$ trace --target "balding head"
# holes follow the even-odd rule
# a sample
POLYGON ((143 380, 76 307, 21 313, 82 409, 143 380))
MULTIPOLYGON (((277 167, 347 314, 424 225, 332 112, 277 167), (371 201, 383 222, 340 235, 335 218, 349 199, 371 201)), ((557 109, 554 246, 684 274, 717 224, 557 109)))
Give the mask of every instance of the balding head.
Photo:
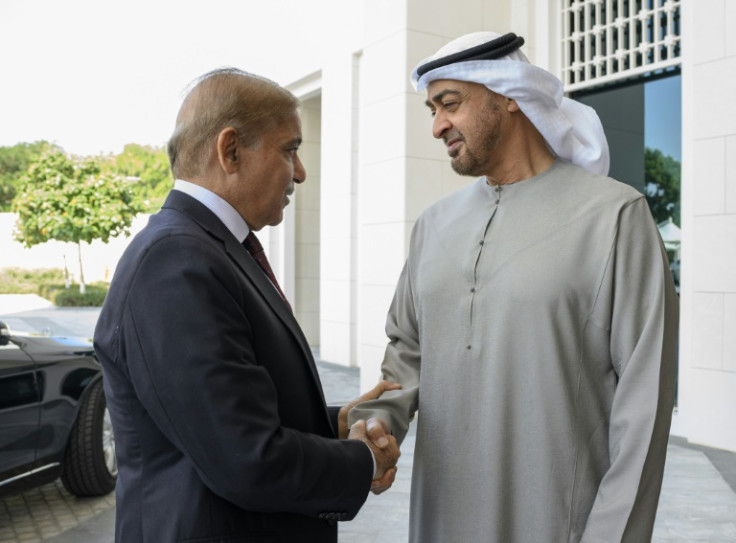
POLYGON ((208 73, 199 78, 186 96, 177 116, 175 130, 168 143, 167 148, 173 174, 176 178, 192 180, 203 177, 213 159, 217 159, 216 142, 219 132, 228 127, 233 127, 244 147, 253 147, 257 145, 263 133, 294 115, 299 105, 298 98, 274 82, 262 77, 232 68, 223 68, 208 73))

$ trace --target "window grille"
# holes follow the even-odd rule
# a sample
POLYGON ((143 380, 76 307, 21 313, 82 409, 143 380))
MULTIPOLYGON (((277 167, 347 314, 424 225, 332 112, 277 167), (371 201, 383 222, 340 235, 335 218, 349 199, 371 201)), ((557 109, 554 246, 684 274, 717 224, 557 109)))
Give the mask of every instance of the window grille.
POLYGON ((656 72, 680 64, 681 42, 680 0, 564 0, 563 17, 563 79, 565 90, 569 92, 656 72))

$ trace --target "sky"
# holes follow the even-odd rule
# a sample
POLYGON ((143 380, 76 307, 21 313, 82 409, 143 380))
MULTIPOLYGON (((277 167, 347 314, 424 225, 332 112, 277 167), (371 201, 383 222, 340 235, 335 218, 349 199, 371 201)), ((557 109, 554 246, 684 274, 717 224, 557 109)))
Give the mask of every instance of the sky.
MULTIPOLYGON (((340 19, 337 13, 345 0, 0 0, 0 147, 43 140, 57 144, 69 153, 87 156, 121 152, 126 142, 162 146, 168 140, 185 88, 198 76, 220 66, 233 66, 258 73, 285 85, 320 68, 323 50, 340 19)), ((679 122, 672 113, 679 113, 679 78, 671 78, 646 85, 647 145, 661 149, 666 154, 680 159, 679 122), (660 92, 673 84, 673 92, 660 92)))
POLYGON ((93 0, 0 0, 0 147, 43 140, 57 144, 69 153, 87 156, 121 152, 126 143, 163 146, 170 135, 184 91, 195 77, 217 67, 234 66, 266 76, 284 85, 319 68, 324 39, 329 36, 330 4, 340 0, 93 0))
POLYGON ((645 143, 647 147, 659 149, 665 155, 681 161, 681 75, 648 82, 645 86, 645 143))

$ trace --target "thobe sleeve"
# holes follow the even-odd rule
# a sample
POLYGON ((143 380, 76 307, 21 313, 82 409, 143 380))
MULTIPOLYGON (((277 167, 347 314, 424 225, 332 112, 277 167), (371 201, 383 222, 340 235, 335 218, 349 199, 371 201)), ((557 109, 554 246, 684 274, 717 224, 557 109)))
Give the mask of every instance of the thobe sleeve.
POLYGON ((618 379, 610 416, 609 441, 610 468, 603 476, 582 537, 582 543, 619 541, 637 543, 651 539, 663 474, 673 406, 677 356, 678 300, 661 240, 644 198, 639 198, 621 210, 617 235, 613 244, 592 321, 600 326, 609 327, 611 360, 618 379))
POLYGON ((411 420, 418 407, 419 396, 420 354, 417 322, 411 284, 410 260, 407 260, 400 276, 392 303, 387 316, 386 333, 389 339, 382 365, 383 379, 402 384, 402 389, 386 392, 379 398, 356 406, 349 414, 349 424, 352 425, 356 420, 377 417, 388 423, 394 436, 400 444, 406 435, 411 420))

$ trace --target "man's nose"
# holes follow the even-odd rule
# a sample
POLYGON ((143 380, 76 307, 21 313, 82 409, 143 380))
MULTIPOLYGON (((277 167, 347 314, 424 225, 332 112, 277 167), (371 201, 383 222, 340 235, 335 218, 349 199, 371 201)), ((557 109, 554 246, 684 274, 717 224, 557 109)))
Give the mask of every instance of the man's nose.
POLYGON ((442 138, 443 134, 450 128, 451 124, 445 115, 441 111, 437 111, 434 116, 433 121, 432 132, 434 137, 438 139, 442 138))
POLYGON ((306 171, 298 155, 296 155, 294 168, 293 179, 294 182, 299 184, 304 182, 306 179, 306 171))

